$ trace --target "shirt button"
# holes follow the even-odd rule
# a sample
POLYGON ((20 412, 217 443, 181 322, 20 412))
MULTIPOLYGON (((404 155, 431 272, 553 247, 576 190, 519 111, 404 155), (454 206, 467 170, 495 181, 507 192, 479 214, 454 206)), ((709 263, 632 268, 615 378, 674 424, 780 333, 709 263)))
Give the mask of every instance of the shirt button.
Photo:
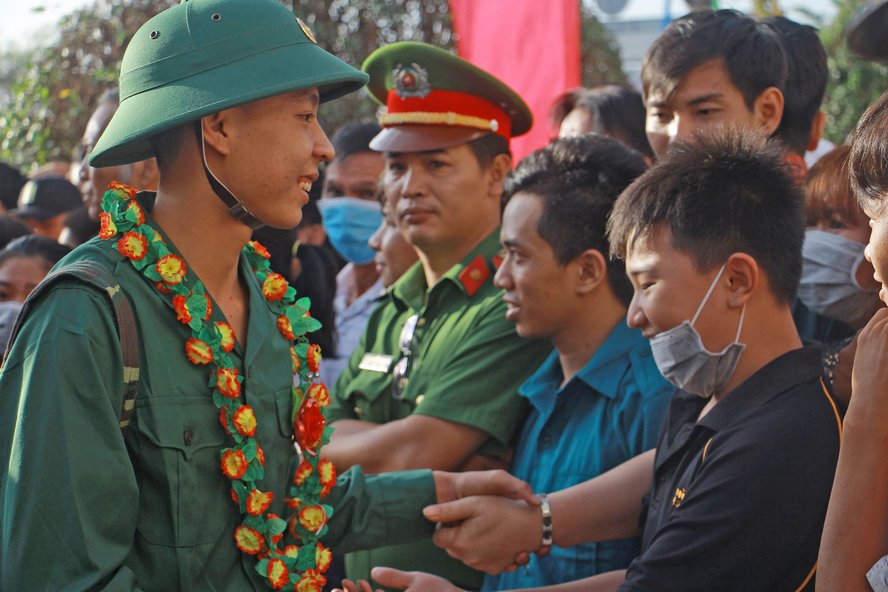
POLYGON ((417 321, 417 326, 420 327, 424 327, 426 323, 426 319, 424 317, 420 317, 417 321))
POLYGON ((357 406, 356 405, 353 409, 355 415, 359 417, 363 415, 363 410, 357 406))
POLYGON ((415 405, 418 406, 422 403, 425 397, 424 394, 420 394, 416 399, 415 401, 415 405))
POLYGON ((192 444, 193 438, 192 432, 188 429, 186 429, 183 434, 183 439, 184 443, 186 446, 190 446, 192 444))
POLYGON ((403 391, 407 387, 409 380, 407 377, 401 377, 398 382, 398 386, 399 390, 403 391))

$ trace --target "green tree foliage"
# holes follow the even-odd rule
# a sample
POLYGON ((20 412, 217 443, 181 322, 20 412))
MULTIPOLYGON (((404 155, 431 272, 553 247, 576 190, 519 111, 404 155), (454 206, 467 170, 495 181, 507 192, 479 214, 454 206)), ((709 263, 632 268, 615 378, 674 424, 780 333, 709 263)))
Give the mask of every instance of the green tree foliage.
POLYGON ((67 15, 59 23, 58 40, 50 46, 34 52, 26 67, 16 75, 9 101, 0 111, 0 158, 25 169, 53 160, 67 160, 79 140, 90 112, 99 94, 114 84, 126 42, 146 19, 172 4, 176 0, 95 0, 94 4, 67 15))
MULTIPOLYGON (((39 50, 13 74, 1 72, 14 81, 6 96, 0 91, 0 158, 26 169, 49 161, 69 159, 99 95, 114 84, 126 44, 143 22, 179 0, 94 0, 91 4, 63 18, 59 24, 59 39, 45 49, 39 50)), ((447 0, 282 0, 313 29, 320 45, 356 67, 377 47, 400 40, 419 40, 452 49, 455 42, 447 0)), ((585 10, 583 17, 583 84, 588 85, 625 81, 618 52, 611 36, 592 14, 585 10)), ((378 106, 364 93, 356 93, 325 106, 321 113, 325 128, 331 133, 345 121, 374 120, 378 106)))
POLYGON ((582 73, 581 78, 583 86, 588 87, 604 84, 622 84, 627 82, 617 44, 612 35, 585 5, 581 2, 581 55, 582 73))
POLYGON ((835 20, 820 32, 828 57, 829 81, 823 107, 828 116, 825 134, 826 138, 836 143, 842 143, 853 129, 864 110, 888 88, 888 67, 860 59, 848 50, 845 39, 845 30, 861 4, 856 0, 833 0, 838 11, 835 20))

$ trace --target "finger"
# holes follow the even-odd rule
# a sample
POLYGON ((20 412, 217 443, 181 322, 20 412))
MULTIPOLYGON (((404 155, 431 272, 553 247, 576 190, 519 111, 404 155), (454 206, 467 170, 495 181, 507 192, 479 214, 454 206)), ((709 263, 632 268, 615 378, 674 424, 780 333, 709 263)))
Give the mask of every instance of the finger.
POLYGON ((456 544, 456 540, 458 535, 458 527, 442 527, 435 530, 433 537, 433 543, 437 546, 447 551, 452 556, 458 559, 461 559, 452 553, 456 544))
POLYGON ((405 589, 411 585, 416 576, 416 572, 408 572, 386 567, 376 567, 371 570, 371 578, 383 586, 399 589, 405 589))
POLYGON ((358 589, 354 581, 347 579, 343 579, 342 584, 341 582, 342 588, 342 592, 358 592, 358 589))
POLYGON ((476 514, 476 508, 479 498, 475 497, 466 497, 449 503, 430 505, 423 509, 423 513, 428 520, 443 523, 460 522, 469 518, 476 514))
POLYGON ((516 565, 521 566, 529 564, 530 560, 530 554, 526 552, 521 552, 515 557, 515 561, 516 565))

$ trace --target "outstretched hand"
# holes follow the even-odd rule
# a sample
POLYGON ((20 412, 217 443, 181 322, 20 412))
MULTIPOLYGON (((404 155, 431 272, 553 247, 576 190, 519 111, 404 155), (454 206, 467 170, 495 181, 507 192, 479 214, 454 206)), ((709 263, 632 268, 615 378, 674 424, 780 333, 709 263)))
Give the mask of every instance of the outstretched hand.
POLYGON ((529 504, 538 506, 540 502, 530 486, 525 482, 502 470, 478 471, 457 473, 438 471, 433 471, 437 500, 439 504, 450 502, 470 496, 491 495, 498 495, 513 499, 521 499, 529 504))

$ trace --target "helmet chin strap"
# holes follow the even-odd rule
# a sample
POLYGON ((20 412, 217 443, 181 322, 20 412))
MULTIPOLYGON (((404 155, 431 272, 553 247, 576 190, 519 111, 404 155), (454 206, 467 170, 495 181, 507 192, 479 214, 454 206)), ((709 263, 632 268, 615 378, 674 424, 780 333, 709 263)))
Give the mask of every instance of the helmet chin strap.
POLYGON ((215 193, 226 205, 231 216, 255 230, 264 226, 246 207, 214 174, 208 166, 206 158, 205 142, 202 130, 201 120, 199 118, 195 123, 195 129, 200 147, 201 160, 208 182, 215 193))

